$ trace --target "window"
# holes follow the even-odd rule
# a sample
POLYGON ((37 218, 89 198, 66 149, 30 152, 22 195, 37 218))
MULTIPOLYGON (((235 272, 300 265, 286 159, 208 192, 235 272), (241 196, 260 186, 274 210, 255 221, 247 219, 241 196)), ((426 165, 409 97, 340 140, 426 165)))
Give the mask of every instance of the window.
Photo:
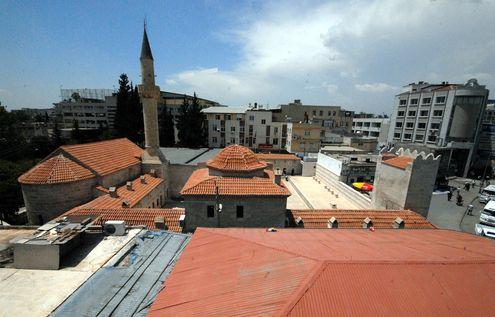
POLYGON ((235 132, 236 128, 235 130, 235 126, 232 126, 231 128, 231 132, 235 132))
POLYGON ((209 218, 213 218, 214 216, 214 206, 212 205, 208 205, 207 208, 207 217, 209 218))
POLYGON ((311 135, 311 131, 309 130, 305 130, 304 133, 305 136, 310 136, 311 135))
POLYGON ((333 116, 336 116, 336 111, 333 111, 333 116))
POLYGON ((313 110, 312 112, 313 116, 316 116, 316 110, 313 110))
POLYGON ((244 216, 244 207, 242 206, 236 206, 236 217, 239 218, 243 218, 244 216))
POLYGON ((434 142, 432 143, 436 142, 436 136, 431 135, 429 136, 428 137, 428 142, 434 142))
POLYGON ((261 122, 261 124, 266 124, 266 120, 264 119, 262 119, 261 122))
POLYGON ((403 117, 405 115, 405 111, 398 111, 397 117, 398 116, 399 117, 403 117))
POLYGON ((414 116, 412 117, 416 116, 416 111, 408 111, 408 116, 414 116))
POLYGON ((396 139, 400 139, 401 135, 400 133, 394 133, 394 138, 396 139))
POLYGON ((418 99, 416 98, 412 99, 410 99, 410 105, 417 105, 418 103, 418 99))
POLYGON ((445 103, 446 97, 444 96, 440 96, 436 97, 436 103, 445 103))
POLYGON ((274 138, 273 141, 273 145, 278 145, 278 138, 274 138))
POLYGON ((403 124, 402 122, 396 122, 396 128, 402 128, 403 124))
POLYGON ((434 109, 433 116, 437 117, 441 117, 443 114, 443 110, 435 110, 434 109))
POLYGON ((399 101, 399 105, 406 105, 407 101, 406 99, 402 99, 399 101))
POLYGON ((440 129, 440 123, 431 123, 430 128, 434 130, 436 130, 440 129))
POLYGON ((250 115, 249 118, 250 121, 254 121, 255 118, 254 115, 250 115))
POLYGON ((278 127, 274 127, 274 134, 277 134, 278 132, 278 127))
POLYGON ((212 137, 212 143, 217 143, 217 137, 212 137))
POLYGON ((218 128, 216 124, 213 124, 212 127, 213 132, 214 131, 218 131, 218 128))
POLYGON ((231 144, 235 144, 236 143, 236 139, 235 138, 231 138, 230 142, 231 144))
POLYGON ((265 144, 270 144, 270 137, 266 137, 265 140, 265 144))
POLYGON ((407 122, 406 124, 406 128, 413 128, 414 126, 414 122, 407 122))
POLYGON ((404 140, 410 140, 411 138, 411 134, 407 133, 405 134, 404 135, 404 140))
POLYGON ((415 138, 416 141, 423 141, 424 137, 423 135, 416 135, 415 138))
POLYGON ((215 115, 215 120, 221 120, 221 119, 220 115, 215 115))
POLYGON ((321 116, 323 116, 323 111, 321 109, 319 112, 320 117, 321 116))
POLYGON ((418 129, 426 129, 426 123, 422 122, 419 122, 418 125, 418 129))
POLYGON ((328 111, 328 116, 331 116, 332 114, 332 112, 330 111, 328 111))
POLYGON ((420 116, 423 117, 427 117, 428 115, 428 110, 421 110, 420 112, 420 116))
POLYGON ((422 100, 422 104, 430 104, 431 102, 431 98, 423 98, 422 100))
POLYGON ((231 115, 229 114, 226 115, 226 120, 231 120, 231 115))

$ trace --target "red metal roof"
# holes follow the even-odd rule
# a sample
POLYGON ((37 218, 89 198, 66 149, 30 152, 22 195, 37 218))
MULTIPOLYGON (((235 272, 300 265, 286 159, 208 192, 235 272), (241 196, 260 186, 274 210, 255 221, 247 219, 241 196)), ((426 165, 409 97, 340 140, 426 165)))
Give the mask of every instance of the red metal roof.
POLYGON ((221 151, 211 160, 207 162, 207 167, 226 172, 249 172, 263 169, 267 167, 267 164, 264 162, 260 162, 253 152, 248 148, 243 146, 237 145, 230 145, 225 148, 221 151))
POLYGON ((198 228, 149 311, 148 316, 290 316, 470 316, 484 314, 495 309, 495 303, 491 297, 495 290, 495 244, 490 240, 464 233, 436 229, 414 230, 377 230, 347 229, 341 230, 281 229, 276 232, 268 232, 262 229, 232 228, 228 229, 198 228))
POLYGON ((210 176, 207 168, 194 171, 184 186, 181 192, 182 195, 216 195, 217 186, 219 195, 242 196, 290 196, 290 191, 285 187, 274 183, 272 171, 266 171, 266 178, 257 177, 247 178, 230 177, 210 176))
POLYGON ((125 138, 117 139, 90 143, 82 144, 61 146, 60 149, 66 152, 78 160, 86 167, 94 171, 100 175, 106 175, 133 165, 140 164, 143 150, 131 141, 125 138))
POLYGON ((84 216, 88 215, 101 216, 95 223, 96 225, 100 225, 109 220, 123 220, 128 224, 134 226, 145 226, 151 229, 157 229, 155 225, 155 217, 164 217, 168 230, 176 232, 182 232, 182 228, 179 221, 180 216, 184 214, 184 209, 180 208, 163 209, 159 208, 152 209, 146 208, 116 208, 114 209, 75 209, 68 212, 58 218, 62 218, 66 216, 84 216))
POLYGON ((398 156, 400 157, 391 158, 384 161, 382 161, 382 163, 388 165, 402 169, 404 169, 405 170, 408 165, 414 161, 414 158, 407 156, 398 156))
POLYGON ((304 224, 304 228, 313 229, 323 229, 327 228, 328 222, 333 216, 338 222, 339 228, 362 228, 362 223, 365 218, 370 218, 375 229, 392 229, 394 222, 397 217, 401 218, 404 222, 405 229, 434 229, 436 227, 423 217, 415 212, 408 210, 350 210, 330 209, 326 210, 322 209, 306 209, 304 210, 290 210, 291 220, 301 217, 304 224))
POLYGON ((85 168, 66 157, 61 154, 59 154, 35 166, 27 172, 22 175, 18 178, 19 183, 24 184, 46 184, 65 183, 94 178, 95 176, 91 171, 85 168))

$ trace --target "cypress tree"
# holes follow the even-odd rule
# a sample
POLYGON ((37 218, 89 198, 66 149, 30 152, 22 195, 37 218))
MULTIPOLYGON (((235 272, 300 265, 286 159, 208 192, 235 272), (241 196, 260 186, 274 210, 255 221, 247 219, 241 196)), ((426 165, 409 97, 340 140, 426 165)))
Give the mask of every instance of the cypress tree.
POLYGON ((159 120, 160 144, 161 147, 171 147, 175 145, 174 124, 173 117, 170 110, 165 105, 162 110, 159 120))

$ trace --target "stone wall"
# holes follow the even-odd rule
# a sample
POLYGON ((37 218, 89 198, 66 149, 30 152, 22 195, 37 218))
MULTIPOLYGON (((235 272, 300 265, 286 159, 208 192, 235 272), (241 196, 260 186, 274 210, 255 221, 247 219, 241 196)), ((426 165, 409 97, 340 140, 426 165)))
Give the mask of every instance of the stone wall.
POLYGON ((334 174, 321 165, 316 163, 316 177, 320 180, 326 185, 332 188, 336 188, 341 194, 358 206, 363 209, 371 209, 371 199, 367 196, 355 190, 351 187, 344 183, 339 180, 339 176, 334 174))
POLYGON ((171 164, 169 171, 169 185, 168 194, 170 198, 174 199, 181 198, 180 192, 187 181, 191 175, 195 170, 199 168, 197 165, 191 165, 171 164))
POLYGON ((409 180, 411 172, 410 168, 405 170, 395 167, 383 164, 380 159, 377 165, 375 177, 374 188, 372 195, 372 205, 374 209, 403 209, 406 201, 409 184, 409 180))
POLYGON ((57 184, 36 185, 24 184, 21 185, 28 216, 28 220, 29 224, 37 225, 48 221, 77 206, 87 202, 93 199, 93 187, 97 185, 95 179, 82 180, 76 182, 57 184))
POLYGON ((262 159, 268 163, 271 163, 273 167, 269 169, 275 170, 274 171, 278 169, 282 172, 285 168, 286 173, 289 175, 301 175, 302 173, 302 167, 301 160, 281 159, 262 159))
POLYGON ((133 208, 159 208, 164 204, 165 200, 165 196, 164 187, 162 186, 157 186, 147 195, 142 198, 133 208))
POLYGON ((218 203, 222 203, 222 209, 219 220, 217 211, 215 211, 214 217, 207 217, 207 205, 215 206, 215 201, 214 197, 185 197, 184 206, 186 215, 185 226, 188 232, 195 230, 198 227, 277 227, 281 228, 285 227, 287 197, 220 197, 218 203), (236 218, 236 206, 244 206, 244 218, 236 218))
POLYGON ((124 184, 126 181, 133 180, 139 177, 141 173, 141 164, 140 163, 133 165, 121 170, 112 173, 101 177, 99 181, 99 184, 106 188, 113 186, 118 186, 124 184))

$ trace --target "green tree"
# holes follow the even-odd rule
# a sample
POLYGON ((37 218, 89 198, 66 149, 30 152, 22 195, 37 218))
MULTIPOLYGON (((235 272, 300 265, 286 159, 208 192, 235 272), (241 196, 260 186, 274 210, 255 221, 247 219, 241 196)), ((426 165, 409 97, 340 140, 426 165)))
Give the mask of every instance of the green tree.
POLYGON ((137 87, 133 87, 132 83, 130 83, 126 74, 121 74, 119 81, 119 89, 117 93, 117 106, 114 126, 118 137, 125 137, 136 143, 142 143, 144 139, 143 134, 144 129, 143 124, 142 108, 137 87))
POLYGON ((51 140, 52 146, 55 148, 57 148, 63 144, 61 134, 61 132, 59 128, 58 123, 59 122, 55 121, 52 133, 51 140))
POLYGON ((78 120, 74 120, 73 125, 73 127, 71 133, 71 139, 76 143, 82 143, 82 134, 79 128, 79 125, 78 120))
POLYGON ((177 125, 179 141, 182 146, 195 148, 205 146, 207 146, 207 133, 206 116, 201 110, 203 110, 195 93, 190 104, 185 95, 184 98, 183 103, 179 109, 179 116, 177 120, 177 125))
POLYGON ((159 122, 159 128, 160 136, 159 134, 160 144, 161 147, 173 147, 175 144, 174 126, 174 122, 173 117, 170 110, 165 106, 164 106, 160 115, 159 122))

